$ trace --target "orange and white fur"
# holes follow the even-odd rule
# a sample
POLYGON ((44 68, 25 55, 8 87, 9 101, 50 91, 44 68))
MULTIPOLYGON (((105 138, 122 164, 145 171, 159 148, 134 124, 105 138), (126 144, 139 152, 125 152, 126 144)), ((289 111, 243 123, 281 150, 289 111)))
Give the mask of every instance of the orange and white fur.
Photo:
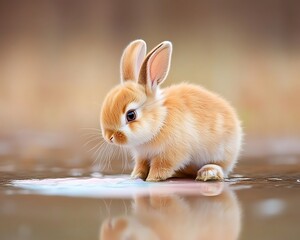
POLYGON ((132 178, 141 178, 147 181, 161 181, 169 178, 190 175, 201 181, 214 180, 223 180, 233 168, 237 160, 241 148, 242 132, 239 120, 233 108, 224 99, 200 86, 184 83, 161 89, 160 86, 167 77, 171 63, 172 45, 169 41, 162 42, 146 55, 146 43, 142 40, 137 40, 130 43, 124 51, 121 60, 121 84, 112 89, 105 98, 101 111, 101 128, 103 137, 107 142, 129 148, 135 158, 135 166, 131 174, 132 178))

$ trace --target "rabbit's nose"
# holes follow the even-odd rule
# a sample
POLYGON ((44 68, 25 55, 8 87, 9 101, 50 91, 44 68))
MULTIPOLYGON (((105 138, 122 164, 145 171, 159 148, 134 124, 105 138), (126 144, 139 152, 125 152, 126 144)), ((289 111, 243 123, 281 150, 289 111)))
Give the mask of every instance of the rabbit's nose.
POLYGON ((105 132, 105 138, 107 142, 113 143, 114 139, 114 131, 109 129, 108 128, 105 132))

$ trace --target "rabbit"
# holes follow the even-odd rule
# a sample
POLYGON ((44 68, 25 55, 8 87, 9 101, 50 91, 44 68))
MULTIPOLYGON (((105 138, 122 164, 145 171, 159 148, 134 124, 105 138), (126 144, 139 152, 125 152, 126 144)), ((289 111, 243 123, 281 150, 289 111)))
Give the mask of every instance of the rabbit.
POLYGON ((103 102, 100 114, 101 131, 104 139, 109 143, 128 148, 133 156, 135 163, 131 176, 134 179, 140 178, 147 181, 162 181, 174 177, 191 176, 200 181, 223 181, 232 170, 236 163, 240 152, 242 140, 242 131, 241 124, 235 111, 228 102, 216 94, 211 92, 200 86, 187 83, 176 84, 163 89, 159 86, 165 81, 171 65, 172 43, 167 40, 159 44, 146 55, 146 43, 142 40, 135 40, 126 47, 121 58, 120 68, 121 76, 121 83, 115 87, 108 93, 103 102))

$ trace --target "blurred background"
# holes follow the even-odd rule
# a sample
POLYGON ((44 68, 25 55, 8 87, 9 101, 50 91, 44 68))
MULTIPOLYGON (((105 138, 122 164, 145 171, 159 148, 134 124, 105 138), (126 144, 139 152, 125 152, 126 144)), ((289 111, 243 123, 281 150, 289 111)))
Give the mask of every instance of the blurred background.
POLYGON ((173 42, 174 48, 171 71, 164 86, 184 81, 200 84, 222 95, 235 106, 243 123, 245 134, 245 143, 242 158, 259 157, 266 155, 291 155, 300 153, 300 2, 295 0, 231 1, 173 1, 169 0, 139 1, 61 1, 56 0, 34 1, 10 1, 1 0, 0 5, 0 171, 14 171, 18 169, 33 169, 37 170, 67 168, 91 168, 96 157, 92 148, 98 140, 92 137, 93 129, 99 129, 99 113, 103 99, 111 87, 119 83, 119 62, 123 50, 130 41, 140 38, 147 42, 149 50, 162 41, 169 40, 173 42), (81 139, 86 132, 87 138, 81 139))

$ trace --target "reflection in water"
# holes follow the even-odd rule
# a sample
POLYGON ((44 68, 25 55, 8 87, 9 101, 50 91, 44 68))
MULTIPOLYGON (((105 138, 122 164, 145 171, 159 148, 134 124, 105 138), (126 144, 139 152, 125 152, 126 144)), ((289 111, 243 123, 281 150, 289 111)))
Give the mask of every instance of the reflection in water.
POLYGON ((140 239, 147 240, 164 239, 168 240, 185 239, 212 239, 231 239, 229 240, 237 239, 240 231, 241 223, 241 212, 239 204, 234 192, 227 186, 219 182, 217 183, 204 183, 200 191, 197 195, 182 195, 174 193, 158 194, 150 190, 149 195, 136 196, 132 203, 132 211, 121 216, 106 219, 102 224, 100 230, 100 240, 113 240, 117 239, 136 240, 140 239))

